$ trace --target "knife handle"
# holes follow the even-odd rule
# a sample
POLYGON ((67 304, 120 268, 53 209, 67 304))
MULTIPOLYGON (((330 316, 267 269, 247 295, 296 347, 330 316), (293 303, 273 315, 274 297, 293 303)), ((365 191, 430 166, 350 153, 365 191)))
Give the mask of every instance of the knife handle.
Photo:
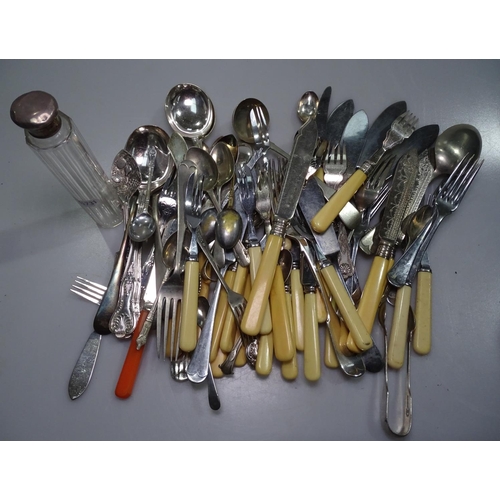
POLYGON ((421 355, 429 354, 431 347, 432 315, 432 272, 427 270, 421 271, 417 274, 417 284, 415 308, 415 331, 413 337, 413 348, 415 352, 421 355))
POLYGON ((320 378, 321 372, 320 352, 319 341, 319 331, 317 317, 316 296, 315 292, 305 294, 304 332, 304 375, 307 380, 312 381, 316 381, 320 378))
MULTIPOLYGON (((262 259, 262 252, 260 246, 255 246, 248 249, 250 260, 250 271, 251 283, 253 284, 256 275, 262 259)), ((272 323, 269 300, 266 305, 266 309, 261 327, 260 332, 263 335, 269 334, 272 330, 272 323)))
POLYGON ((369 349, 373 344, 370 334, 354 305, 351 298, 340 279, 335 268, 331 265, 321 268, 321 272, 329 289, 358 349, 364 351, 369 349))
POLYGON ((181 350, 185 352, 191 352, 195 349, 198 337, 197 313, 198 305, 199 273, 199 261, 185 261, 184 282, 182 300, 179 344, 181 350))
POLYGON ((115 390, 115 394, 118 398, 125 399, 131 396, 139 368, 144 350, 144 346, 139 349, 138 350, 136 342, 148 315, 149 311, 145 310, 142 310, 132 336, 128 350, 115 390))
MULTIPOLYGON (((243 344, 242 344, 238 351, 237 355, 235 359, 235 367, 241 367, 247 364, 246 350, 243 344)), ((235 338, 234 343, 242 342, 240 339, 240 333, 235 331, 235 338)))
POLYGON ((386 259, 376 255, 373 260, 365 286, 362 293, 358 307, 358 313, 362 320, 367 330, 371 333, 379 305, 387 282, 386 277, 388 272, 394 261, 393 259, 386 259))
POLYGON ((367 176, 362 170, 357 169, 328 201, 311 220, 311 226, 313 230, 319 233, 324 233, 340 212, 366 180, 367 176))
POLYGON ((81 396, 85 391, 89 384, 95 367, 102 338, 102 335, 94 331, 90 335, 73 369, 68 386, 68 392, 71 400, 74 400, 81 396))
POLYGON ((241 324, 241 328, 243 332, 249 335, 258 335, 260 331, 266 309, 265 305, 268 301, 276 270, 283 240, 281 237, 271 233, 266 240, 266 245, 263 253, 261 262, 255 278, 247 305, 243 317, 241 324))
POLYGON ((408 318, 410 306, 411 294, 412 289, 411 286, 405 285, 397 290, 394 311, 389 339, 387 360, 390 367, 394 369, 399 369, 403 366, 404 362, 407 339, 408 327, 408 318))
POLYGON ((284 280, 280 265, 278 265, 275 272, 270 295, 271 312, 273 324, 273 343, 275 356, 279 361, 286 362, 292 360, 296 352, 295 345, 295 340, 292 332, 291 323, 291 319, 288 314, 284 280))
POLYGON ((295 380, 298 375, 298 369, 297 356, 295 352, 293 356, 290 361, 282 362, 281 365, 281 373, 283 377, 287 380, 295 380))
POLYGON ((329 368, 338 368, 339 366, 338 360, 335 353, 330 335, 327 331, 325 331, 324 354, 324 364, 329 368))
MULTIPOLYGON (((210 357, 210 362, 214 362, 220 349, 220 342, 225 320, 229 307, 227 299, 227 294, 223 288, 221 288, 214 321, 214 325, 212 335, 210 357)), ((236 272, 229 270, 225 272, 224 278, 228 287, 231 288, 233 285, 236 272)))
POLYGON ((304 294, 300 276, 300 269, 292 269, 290 275, 290 280, 292 300, 292 317, 296 340, 296 348, 299 352, 304 350, 304 294))
POLYGON ((226 358, 226 354, 221 351, 222 350, 218 350, 213 361, 210 362, 211 370, 212 368, 212 373, 214 378, 221 378, 225 375, 224 374, 220 368, 219 364, 220 365, 224 362, 226 358))
MULTIPOLYGON (((236 325, 235 317, 231 310, 227 311, 223 327, 220 342, 220 347, 223 352, 230 352, 232 349, 235 341, 236 325)), ((249 270, 250 268, 238 265, 231 288, 235 293, 243 294, 249 270)))
POLYGON ((264 376, 269 375, 272 369, 273 359, 273 334, 271 333, 266 335, 262 335, 259 339, 259 344, 256 363, 255 369, 258 374, 264 376))
POLYGON ((319 324, 325 323, 327 319, 327 312, 326 307, 321 296, 319 289, 316 289, 315 296, 316 294, 316 296, 317 319, 319 324))

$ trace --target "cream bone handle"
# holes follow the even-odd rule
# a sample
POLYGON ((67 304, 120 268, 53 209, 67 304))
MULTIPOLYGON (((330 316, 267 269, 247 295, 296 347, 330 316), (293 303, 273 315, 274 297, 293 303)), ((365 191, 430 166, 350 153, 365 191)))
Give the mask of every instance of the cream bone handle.
MULTIPOLYGON (((249 247, 248 251, 250 259, 250 273, 251 283, 253 284, 256 275, 262 259, 262 252, 260 246, 249 247)), ((272 324, 270 308, 268 301, 265 307, 266 309, 264 315, 263 321, 261 326, 260 333, 264 335, 269 334, 272 330, 272 324)))
POLYGON ((183 292, 181 310, 180 337, 179 345, 181 350, 185 352, 191 352, 195 349, 198 337, 197 313, 198 305, 199 273, 199 261, 187 261, 185 265, 183 292))
POLYGON ((432 272, 429 268, 428 270, 420 270, 417 275, 417 283, 415 309, 415 331, 413 337, 413 348, 415 352, 421 355, 425 355, 429 353, 431 349, 432 315, 432 272))
MULTIPOLYGON (((241 323, 241 328, 243 332, 249 335, 256 335, 260 333, 266 309, 266 305, 269 300, 283 241, 282 237, 272 233, 267 236, 266 243, 261 262, 258 269, 241 323)), ((273 319, 273 329, 275 328, 273 319)))
POLYGON ((316 294, 314 289, 305 294, 304 329, 304 375, 307 380, 312 381, 316 381, 320 378, 321 372, 320 347, 319 342, 319 333, 316 302, 316 294))
POLYGON ((358 349, 362 351, 368 350, 373 344, 369 331, 355 307, 349 294, 345 288, 338 275, 336 270, 333 265, 327 265, 321 269, 321 273, 324 278, 328 288, 345 322, 358 349))
POLYGON ((408 318, 409 314, 412 288, 406 285, 397 290, 391 329, 389 339, 387 359, 388 365, 394 369, 399 369, 403 366, 404 362, 407 343, 408 325, 408 318))
POLYGON ((357 169, 319 211, 311 220, 311 226, 313 230, 319 233, 325 232, 330 225, 366 180, 367 176, 361 169, 357 169))

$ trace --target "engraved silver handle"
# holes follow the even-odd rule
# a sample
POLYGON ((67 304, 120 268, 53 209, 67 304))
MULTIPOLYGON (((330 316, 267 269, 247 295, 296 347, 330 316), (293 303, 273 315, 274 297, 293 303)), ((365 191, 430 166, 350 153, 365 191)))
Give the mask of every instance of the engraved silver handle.
POLYGON ((112 333, 118 338, 126 338, 131 336, 134 330, 140 314, 141 278, 141 269, 140 265, 141 257, 140 252, 141 244, 136 242, 131 242, 128 259, 120 287, 118 302, 117 306, 111 318, 109 328, 112 333))

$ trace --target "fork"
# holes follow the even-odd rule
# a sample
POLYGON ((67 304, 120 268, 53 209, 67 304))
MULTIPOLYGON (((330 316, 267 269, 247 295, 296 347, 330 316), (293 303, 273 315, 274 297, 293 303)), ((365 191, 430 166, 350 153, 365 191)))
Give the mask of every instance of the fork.
POLYGON ((325 232, 328 227, 339 214, 342 209, 349 201, 363 184, 370 177, 376 172, 380 162, 386 153, 409 137, 414 131, 419 120, 411 113, 407 111, 398 117, 392 124, 386 135, 381 148, 377 151, 355 171, 313 218, 310 223, 315 231, 321 233, 325 232))
MULTIPOLYGON (((189 224, 194 224, 199 219, 197 227, 195 231, 197 243, 205 255, 227 295, 227 300, 230 308, 235 318, 238 329, 240 329, 240 325, 246 306, 246 300, 241 294, 234 291, 228 286, 224 278, 224 273, 227 269, 229 257, 234 256, 233 252, 226 252, 226 262, 221 271, 214 258, 200 228, 201 214, 196 215, 192 212, 189 224)), ((202 330, 187 370, 187 377, 194 383, 201 383, 207 378, 209 367, 209 363, 211 340, 213 329, 210 325, 214 321, 207 318, 206 325, 202 330)))
POLYGON ((418 271, 422 257, 426 251, 432 238, 443 219, 455 211, 458 207, 476 175, 483 164, 483 160, 476 159, 474 155, 467 154, 461 160, 447 179, 440 184, 434 194, 431 202, 434 212, 430 220, 424 228, 421 233, 405 251, 401 257, 394 265, 387 276, 390 283, 398 288, 412 283, 418 271))
POLYGON ((323 178, 325 183, 329 186, 337 190, 344 179, 347 168, 347 153, 345 144, 341 144, 338 144, 331 148, 323 165, 323 170, 324 174, 323 178))

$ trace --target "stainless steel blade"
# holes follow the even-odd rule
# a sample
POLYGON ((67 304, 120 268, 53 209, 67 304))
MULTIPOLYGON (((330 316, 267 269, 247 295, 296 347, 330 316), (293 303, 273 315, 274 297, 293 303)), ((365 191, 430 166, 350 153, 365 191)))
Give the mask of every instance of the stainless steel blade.
POLYGON ((279 199, 276 212, 276 216, 281 219, 287 221, 292 218, 298 203, 308 169, 315 149, 318 136, 318 129, 316 120, 312 120, 305 123, 296 134, 293 147, 283 183, 280 189, 279 199))
POLYGON ((407 110, 407 105, 405 101, 399 101, 386 108, 377 118, 369 129, 367 133, 363 149, 360 154, 357 161, 357 166, 361 166, 363 162, 369 159, 381 146, 387 132, 395 119, 407 110))
POLYGON ((368 130, 369 123, 366 111, 360 110, 353 115, 347 124, 343 133, 342 140, 346 148, 348 164, 356 165, 364 144, 366 135, 368 130))
POLYGON ((348 100, 336 107, 328 119, 327 125, 326 136, 330 148, 335 147, 341 140, 344 131, 349 121, 353 115, 354 109, 354 105, 353 100, 348 100))
POLYGON ((320 186, 315 182, 308 181, 304 187, 300 196, 299 203, 299 208, 317 244, 325 256, 329 256, 338 252, 339 252, 340 248, 336 234, 333 225, 330 225, 328 229, 323 233, 320 234, 313 231, 310 225, 310 221, 314 215, 325 205, 325 199, 320 186))
POLYGON ((331 85, 324 90, 324 91, 320 99, 318 106, 315 120, 317 124, 318 130, 318 136, 320 140, 326 138, 328 116, 329 106, 331 95, 331 85))

